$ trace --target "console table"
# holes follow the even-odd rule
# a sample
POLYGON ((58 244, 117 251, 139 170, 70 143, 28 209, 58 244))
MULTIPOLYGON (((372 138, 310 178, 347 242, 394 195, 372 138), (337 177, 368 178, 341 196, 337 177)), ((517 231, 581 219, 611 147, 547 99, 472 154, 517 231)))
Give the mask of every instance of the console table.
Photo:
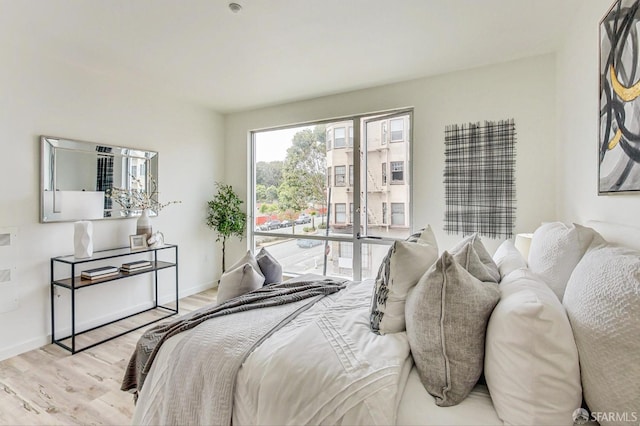
POLYGON ((68 350, 73 354, 90 348, 171 316, 178 313, 178 245, 166 244, 160 247, 137 250, 132 250, 128 247, 94 252, 93 256, 89 258, 77 259, 72 255, 51 258, 50 270, 51 312, 51 330, 52 342, 68 350), (78 331, 76 321, 76 292, 89 292, 96 286, 104 286, 115 281, 139 276, 150 273, 153 283, 153 298, 151 307, 132 314, 126 315, 85 330, 78 331), (77 337, 81 335, 101 328, 122 320, 138 316, 154 310, 154 318, 141 324, 137 324, 123 331, 89 344, 79 349, 76 343, 77 337), (103 278, 87 279, 82 277, 81 271, 107 263, 121 263, 141 260, 147 260, 151 262, 151 266, 142 270, 127 272, 121 270, 103 278), (71 333, 62 337, 57 336, 55 311, 56 307, 57 292, 64 290, 70 292, 71 333), (158 301, 158 271, 168 268, 173 268, 175 272, 175 307, 160 305, 158 301), (159 260, 159 253, 163 259, 168 256, 168 260, 159 260))

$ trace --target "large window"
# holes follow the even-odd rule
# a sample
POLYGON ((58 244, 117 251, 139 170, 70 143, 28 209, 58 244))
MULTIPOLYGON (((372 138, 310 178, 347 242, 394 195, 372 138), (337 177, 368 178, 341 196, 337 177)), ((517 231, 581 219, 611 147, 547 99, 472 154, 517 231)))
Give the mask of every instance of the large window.
POLYGON ((248 200, 249 234, 250 249, 257 250, 264 246, 281 264, 286 275, 311 273, 320 275, 341 276, 357 280, 374 277, 392 241, 405 238, 410 234, 411 178, 408 167, 411 163, 411 111, 404 110, 387 114, 361 115, 304 125, 252 132, 251 158, 254 160, 248 200), (381 145, 392 141, 392 124, 395 119, 403 123, 402 140, 381 149, 381 145))

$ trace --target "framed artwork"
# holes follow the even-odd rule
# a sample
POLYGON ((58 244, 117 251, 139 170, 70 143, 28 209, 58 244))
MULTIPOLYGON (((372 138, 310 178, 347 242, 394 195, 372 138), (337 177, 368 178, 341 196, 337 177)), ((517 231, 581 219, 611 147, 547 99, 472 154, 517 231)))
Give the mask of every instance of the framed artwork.
POLYGON ((130 246, 131 250, 139 250, 147 248, 148 246, 146 238, 146 234, 141 234, 143 235, 130 235, 129 240, 130 238, 130 246))
POLYGON ((640 40, 639 36, 640 18, 640 0, 616 0, 600 23, 599 29, 600 49, 600 100, 598 162, 598 191, 599 195, 615 193, 640 191, 640 40))

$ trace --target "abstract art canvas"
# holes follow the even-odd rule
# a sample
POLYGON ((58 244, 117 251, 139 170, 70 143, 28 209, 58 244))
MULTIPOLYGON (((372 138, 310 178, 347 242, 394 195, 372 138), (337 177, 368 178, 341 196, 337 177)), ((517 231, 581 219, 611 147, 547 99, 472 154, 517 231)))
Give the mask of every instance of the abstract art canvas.
POLYGON ((600 23, 600 102, 598 158, 599 162, 599 194, 606 194, 622 192, 640 191, 640 40, 639 36, 640 22, 640 0, 617 0, 600 23))

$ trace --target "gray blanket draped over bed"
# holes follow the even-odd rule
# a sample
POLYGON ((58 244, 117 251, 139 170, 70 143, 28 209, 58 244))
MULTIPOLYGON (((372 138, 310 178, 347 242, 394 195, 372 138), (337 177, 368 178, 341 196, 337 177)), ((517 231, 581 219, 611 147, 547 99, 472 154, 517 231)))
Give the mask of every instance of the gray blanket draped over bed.
POLYGON ((218 363, 223 374, 218 379, 220 388, 219 401, 220 410, 218 419, 224 423, 230 422, 234 383, 237 372, 247 355, 267 337, 324 296, 335 293, 345 287, 343 283, 328 279, 322 280, 274 284, 243 295, 216 306, 195 311, 176 320, 158 325, 146 331, 139 340, 126 370, 121 389, 126 391, 133 390, 137 392, 141 389, 155 357, 162 344, 171 337, 183 331, 192 329, 208 320, 236 313, 246 313, 238 317, 237 321, 224 321, 224 327, 217 328, 214 321, 210 322, 203 333, 197 331, 204 331, 203 326, 195 330, 190 339, 205 340, 210 343, 212 338, 220 341, 220 351, 216 354, 201 354, 211 358, 211 362, 218 363), (231 346, 227 340, 230 336, 233 341, 231 346))

